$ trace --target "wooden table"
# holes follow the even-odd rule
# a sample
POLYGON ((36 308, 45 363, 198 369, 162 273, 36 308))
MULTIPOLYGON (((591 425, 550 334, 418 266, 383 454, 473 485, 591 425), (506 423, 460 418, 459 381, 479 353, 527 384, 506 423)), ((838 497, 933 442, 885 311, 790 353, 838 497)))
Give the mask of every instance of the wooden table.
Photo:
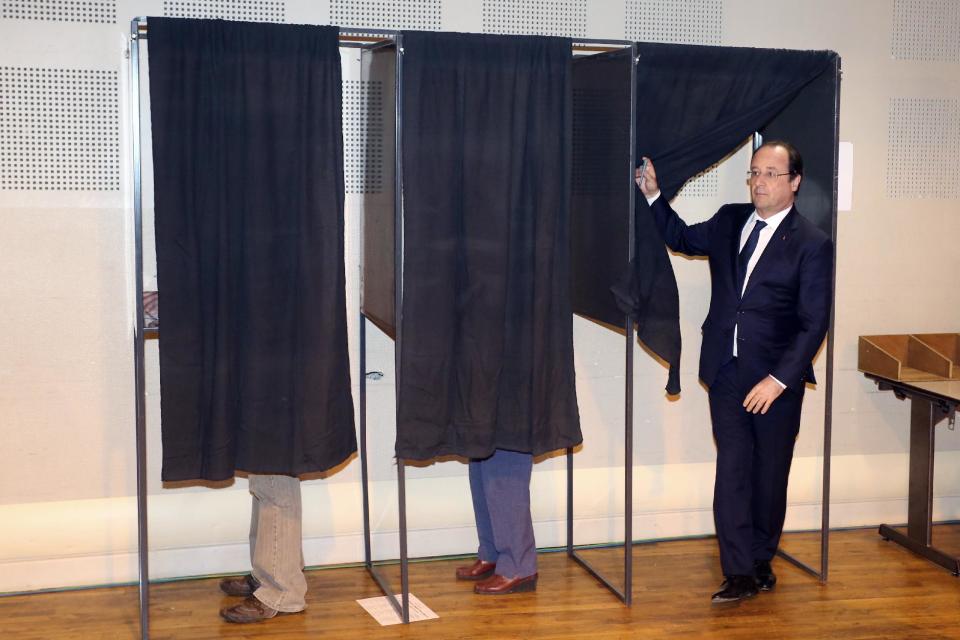
POLYGON ((935 426, 946 417, 952 429, 960 399, 960 380, 948 380, 924 382, 895 380, 865 372, 866 377, 874 380, 881 390, 891 390, 899 399, 909 398, 911 402, 908 513, 907 534, 902 533, 885 524, 879 526, 879 534, 886 539, 891 540, 949 570, 955 575, 960 575, 960 560, 937 549, 931 545, 935 426))

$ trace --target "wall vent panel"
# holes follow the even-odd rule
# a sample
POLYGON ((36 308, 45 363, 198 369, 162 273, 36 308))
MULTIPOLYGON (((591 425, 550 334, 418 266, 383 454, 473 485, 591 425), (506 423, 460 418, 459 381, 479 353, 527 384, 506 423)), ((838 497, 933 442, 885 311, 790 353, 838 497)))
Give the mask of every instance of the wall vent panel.
POLYGON ((587 37, 587 5, 585 0, 483 0, 482 11, 482 28, 484 33, 542 35, 572 37, 587 37))
POLYGON ((960 198, 960 183, 957 166, 957 150, 960 146, 960 100, 945 98, 893 98, 889 101, 886 190, 889 198, 914 198, 955 199, 960 198))
POLYGON ((117 70, 22 67, 0 67, 0 190, 79 190, 112 191, 120 189, 119 83, 117 70))
POLYGON ((723 0, 625 0, 625 38, 633 41, 691 44, 718 45, 722 44, 723 23, 723 0))
POLYGON ((680 190, 679 195, 686 197, 719 197, 718 165, 713 165, 704 171, 694 176, 688 180, 680 190))
POLYGON ((116 0, 0 0, 0 19, 90 23, 115 23, 117 10, 116 0))
POLYGON ((263 22, 274 22, 281 23, 285 22, 285 3, 281 0, 163 0, 163 17, 195 18, 204 19, 220 19, 238 21, 263 22))
POLYGON ((891 56, 895 59, 907 60, 960 62, 960 0, 894 0, 891 39, 891 56))
POLYGON ((442 27, 442 0, 330 0, 330 24, 346 27, 397 30, 424 30, 439 31, 442 27))
POLYGON ((347 193, 361 194, 382 192, 384 187, 384 98, 382 82, 373 81, 345 80, 343 84, 343 116, 345 188, 347 193))

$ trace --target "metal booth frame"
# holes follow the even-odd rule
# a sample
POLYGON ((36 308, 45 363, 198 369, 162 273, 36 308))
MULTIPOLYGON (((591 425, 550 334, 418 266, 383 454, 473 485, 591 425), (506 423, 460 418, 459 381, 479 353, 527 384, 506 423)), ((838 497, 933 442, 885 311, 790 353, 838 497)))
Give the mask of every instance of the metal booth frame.
MULTIPOLYGON (((133 351, 134 350, 137 477, 139 625, 141 639, 149 638, 149 582, 147 500, 145 381, 144 342, 147 337, 158 337, 158 329, 145 329, 143 301, 143 217, 142 184, 140 41, 148 39, 147 17, 138 17, 131 20, 129 59, 130 64, 131 144, 135 288, 133 351)), ((359 451, 363 502, 364 566, 405 623, 410 621, 409 559, 407 530, 405 460, 397 457, 399 559, 373 562, 371 545, 370 506, 367 444, 366 334, 368 318, 361 311, 359 330, 359 451), (400 584, 399 595, 378 569, 379 565, 400 564, 400 584)), ((634 319, 628 316, 625 320, 624 479, 624 580, 622 589, 579 554, 580 546, 575 545, 573 531, 573 501, 574 479, 573 449, 566 449, 566 553, 626 605, 632 605, 633 505, 633 451, 634 319)), ((395 110, 394 254, 395 316, 395 389, 399 392, 403 288, 403 235, 402 94, 403 37, 401 31, 340 27, 341 47, 372 48, 392 43, 396 47, 395 110)), ((827 578, 829 539, 829 503, 835 310, 831 309, 830 327, 827 340, 827 363, 823 463, 823 502, 820 570, 815 570, 781 549, 777 554, 826 583, 827 578)), ((630 41, 595 39, 573 39, 574 49, 589 51, 631 48, 631 72, 638 63, 636 44, 630 41)), ((623 174, 631 186, 635 162, 635 122, 637 99, 635 82, 630 83, 630 161, 623 174)), ((631 260, 635 250, 633 208, 636 191, 631 188, 628 209, 630 239, 627 260, 631 260)), ((837 179, 834 175, 833 196, 833 239, 836 240, 837 179)), ((837 120, 839 112, 839 78, 838 74, 837 101, 837 120)), ((836 281, 836 264, 832 280, 836 281)))
MULTIPOLYGON (((146 329, 144 325, 143 280, 143 235, 142 160, 140 42, 149 39, 148 17, 140 16, 132 19, 130 24, 129 63, 129 95, 130 99, 133 231, 134 239, 135 299, 133 324, 134 330, 133 343, 135 378, 136 459, 138 533, 137 550, 138 556, 139 626, 141 640, 149 639, 149 572, 148 517, 145 388, 145 338, 159 338, 159 329, 146 329)), ((340 27, 340 48, 360 48, 373 46, 383 40, 398 37, 397 31, 340 27)), ((369 544, 366 548, 367 567, 372 571, 369 544)), ((364 491, 366 492, 366 469, 364 465, 364 491)), ((368 523, 365 494, 365 525, 368 523)), ((361 324, 361 340, 363 340, 363 329, 361 324)))
MULTIPOLYGON (((360 449, 363 507, 365 567, 405 624, 410 622, 409 589, 409 566, 405 459, 397 458, 399 560, 372 561, 370 519, 367 438, 367 397, 366 334, 368 321, 375 326, 361 310, 360 319, 359 367, 360 449), (379 565, 400 564, 400 594, 378 569, 379 565)), ((573 539, 573 448, 566 449, 567 471, 566 553, 629 607, 632 600, 632 545, 633 359, 634 320, 629 316, 625 321, 626 341, 625 367, 626 371, 625 422, 625 490, 624 585, 622 590, 579 554, 573 539)), ((395 179, 394 240, 395 392, 399 393, 402 372, 401 351, 402 337, 404 221, 402 146, 402 94, 403 37, 401 32, 390 32, 396 45, 395 110, 395 179)), ((631 48, 631 74, 636 63, 635 44, 631 41, 573 38, 574 50, 607 52, 611 48, 631 48)), ((631 82, 630 163, 624 169, 625 180, 631 185, 634 166, 635 88, 631 82)), ((630 188, 628 217, 631 239, 634 232, 633 208, 634 190, 630 188)), ((633 258, 634 243, 630 241, 627 262, 633 258)))
MULTIPOLYGON (((779 546, 776 554, 800 569, 818 579, 821 584, 827 584, 829 573, 830 501, 834 380, 836 295, 836 263, 838 232, 839 162, 839 121, 842 74, 840 57, 833 62, 835 81, 832 129, 835 143, 833 149, 833 164, 835 168, 832 178, 831 203, 831 222, 830 237, 834 247, 831 280, 832 290, 829 323, 826 339, 826 367, 823 430, 823 440, 821 480, 822 484, 819 569, 805 562, 779 546)), ((763 143, 763 136, 757 131, 753 136, 752 145, 754 150, 763 143)))
MULTIPOLYGON (((613 582, 578 552, 573 533, 574 449, 569 447, 566 452, 567 479, 566 554, 581 566, 628 607, 632 605, 633 515, 633 426, 635 319, 630 314, 624 318, 625 349, 624 364, 625 372, 624 395, 624 527, 623 586, 619 589, 613 582)), ((575 40, 581 42, 608 43, 630 51, 629 159, 625 172, 625 184, 630 185, 626 213, 628 221, 628 249, 625 257, 627 265, 632 264, 636 247, 634 210, 636 193, 633 181, 634 170, 637 165, 635 154, 637 95, 635 78, 638 59, 636 43, 632 41, 591 41, 575 40)))
MULTIPOLYGON (((129 96, 131 107, 131 148, 135 286, 134 328, 133 344, 135 379, 137 511, 138 517, 138 581, 140 638, 149 638, 149 562, 145 385, 145 339, 159 337, 159 329, 145 329, 143 297, 143 193, 142 159, 140 43, 149 37, 148 19, 143 16, 131 19, 129 51, 129 96)), ((366 400, 366 316, 360 313, 359 357, 360 453, 363 511, 364 545, 364 566, 405 623, 409 623, 409 562, 407 536, 405 462, 397 458, 397 472, 400 556, 398 560, 374 561, 372 557, 370 520, 366 400), (399 595, 377 566, 396 562, 400 564, 400 584, 399 595)), ((402 340, 403 244, 402 142, 402 71, 403 47, 401 31, 340 27, 341 47, 372 48, 393 43, 397 52, 395 87, 395 142, 398 152, 395 157, 395 307, 396 311, 395 362, 398 390, 401 367, 399 345, 402 340)), ((573 449, 567 450, 567 536, 566 553, 627 605, 631 603, 632 573, 632 506, 633 320, 629 317, 626 322, 625 476, 624 586, 621 590, 579 554, 573 539, 573 449)), ((632 48, 632 65, 636 64, 635 45, 628 41, 596 39, 575 39, 575 49, 583 51, 606 51, 612 48, 632 48)), ((635 88, 631 88, 631 146, 630 167, 624 167, 625 178, 632 177, 635 88)), ((631 188, 629 217, 631 238, 633 233, 633 192, 631 188)), ((627 260, 632 259, 634 249, 631 241, 627 260)))

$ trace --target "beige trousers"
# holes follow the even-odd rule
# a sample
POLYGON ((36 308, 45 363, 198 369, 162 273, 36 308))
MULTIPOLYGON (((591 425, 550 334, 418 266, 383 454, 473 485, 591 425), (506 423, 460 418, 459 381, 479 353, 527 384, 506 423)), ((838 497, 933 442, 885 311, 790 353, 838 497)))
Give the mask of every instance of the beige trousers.
POLYGON ((267 606, 282 612, 295 612, 303 610, 306 606, 305 598, 307 586, 303 572, 302 537, 302 504, 299 478, 280 475, 250 475, 248 481, 253 500, 250 534, 250 547, 252 575, 260 584, 253 596, 267 606))

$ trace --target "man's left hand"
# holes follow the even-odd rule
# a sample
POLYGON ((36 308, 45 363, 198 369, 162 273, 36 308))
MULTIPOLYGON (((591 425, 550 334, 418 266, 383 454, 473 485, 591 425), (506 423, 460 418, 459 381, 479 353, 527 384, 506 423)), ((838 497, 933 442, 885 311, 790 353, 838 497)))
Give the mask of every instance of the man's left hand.
POLYGON ((768 375, 753 387, 744 400, 743 405, 748 412, 756 414, 765 414, 774 401, 781 395, 784 389, 775 379, 768 375))

